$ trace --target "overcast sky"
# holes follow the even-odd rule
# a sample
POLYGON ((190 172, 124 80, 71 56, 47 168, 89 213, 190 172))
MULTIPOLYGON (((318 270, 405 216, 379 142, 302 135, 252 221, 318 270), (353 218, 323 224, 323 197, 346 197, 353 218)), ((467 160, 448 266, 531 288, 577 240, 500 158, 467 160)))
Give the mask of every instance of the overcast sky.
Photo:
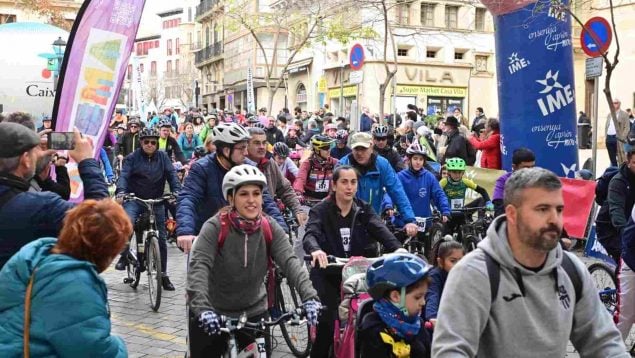
POLYGON ((192 0, 173 2, 162 0, 146 0, 141 22, 137 37, 141 37, 148 35, 158 34, 160 31, 160 19, 156 14, 159 12, 175 8, 182 6, 186 3, 198 3, 198 1, 192 0))

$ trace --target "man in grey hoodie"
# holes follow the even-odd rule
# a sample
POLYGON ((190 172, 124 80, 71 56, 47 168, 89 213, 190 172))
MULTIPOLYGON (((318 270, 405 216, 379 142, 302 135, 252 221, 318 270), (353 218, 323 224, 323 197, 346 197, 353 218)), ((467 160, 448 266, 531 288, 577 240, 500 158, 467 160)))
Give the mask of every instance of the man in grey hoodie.
POLYGON ((610 315, 601 303, 591 277, 583 263, 573 255, 563 251, 558 244, 563 226, 562 212, 564 207, 561 182, 552 172, 539 168, 516 170, 506 184, 504 197, 505 215, 495 219, 478 248, 459 262, 450 273, 444 289, 434 333, 432 356, 437 358, 452 357, 564 357, 569 339, 582 357, 629 357, 610 315), (500 267, 497 294, 493 298, 488 271, 486 254, 500 267), (581 295, 577 297, 574 282, 562 265, 564 255, 568 255, 573 269, 577 270, 581 295))

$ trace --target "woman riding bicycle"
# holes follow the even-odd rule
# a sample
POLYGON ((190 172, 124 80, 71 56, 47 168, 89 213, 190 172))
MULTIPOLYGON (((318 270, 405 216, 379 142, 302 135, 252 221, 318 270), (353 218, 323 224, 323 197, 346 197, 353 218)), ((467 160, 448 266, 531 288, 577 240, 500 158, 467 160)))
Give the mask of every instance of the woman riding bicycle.
MULTIPOLYGON (((310 324, 316 324, 320 304, 306 272, 301 263, 294 254, 282 228, 274 220, 262 214, 262 190, 267 185, 265 176, 255 166, 239 165, 231 169, 223 178, 222 191, 225 199, 230 203, 230 207, 223 210, 206 222, 192 248, 187 281, 187 291, 189 310, 189 348, 191 357, 220 357, 226 349, 226 336, 220 334, 221 316, 238 317, 245 311, 249 321, 258 321, 267 315, 267 292, 264 281, 271 259, 283 272, 288 281, 299 292, 310 324), (227 240, 218 241, 224 231, 227 240), (269 243, 265 231, 269 231, 269 243)), ((254 340, 250 332, 239 331, 237 337, 239 346, 243 347, 254 340)))
POLYGON ((311 201, 318 201, 327 197, 330 190, 330 184, 333 170, 338 161, 330 156, 330 147, 333 140, 326 136, 318 134, 313 136, 311 140, 313 151, 312 155, 305 161, 301 163, 298 174, 293 186, 296 192, 302 198, 311 201))
POLYGON ((314 267, 311 271, 310 276, 314 286, 317 290, 321 301, 327 306, 323 312, 318 327, 316 339, 311 352, 311 357, 327 357, 330 348, 333 343, 333 333, 335 316, 338 305, 341 281, 341 270, 331 270, 327 268, 327 255, 333 255, 337 257, 366 256, 375 256, 377 252, 368 249, 370 245, 376 242, 380 242, 388 253, 401 248, 401 244, 388 229, 374 211, 370 205, 356 198, 357 186, 359 174, 352 166, 338 166, 333 173, 333 192, 327 199, 320 202, 310 210, 309 216, 303 241, 304 250, 312 256, 314 267))

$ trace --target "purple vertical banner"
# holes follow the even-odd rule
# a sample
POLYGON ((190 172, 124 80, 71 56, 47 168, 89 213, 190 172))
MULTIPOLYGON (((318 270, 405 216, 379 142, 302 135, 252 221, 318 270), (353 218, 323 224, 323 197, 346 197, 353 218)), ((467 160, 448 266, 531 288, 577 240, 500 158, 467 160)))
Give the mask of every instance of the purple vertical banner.
MULTIPOLYGON (((70 34, 60 74, 53 111, 53 125, 56 131, 69 132, 76 126, 84 136, 90 137, 95 145, 95 158, 99 158, 99 150, 107 132, 123 81, 140 22, 145 0, 86 0, 80 9, 70 34)), ((82 199, 83 189, 76 163, 69 163, 68 169, 71 180, 71 201, 78 201, 82 199)))
POLYGON ((504 169, 511 170, 513 150, 525 146, 535 152, 538 165, 554 172, 562 177, 573 177, 578 165, 575 93, 570 15, 566 11, 569 6, 569 0, 481 0, 494 16, 498 85, 499 114, 501 126, 501 147, 504 169))

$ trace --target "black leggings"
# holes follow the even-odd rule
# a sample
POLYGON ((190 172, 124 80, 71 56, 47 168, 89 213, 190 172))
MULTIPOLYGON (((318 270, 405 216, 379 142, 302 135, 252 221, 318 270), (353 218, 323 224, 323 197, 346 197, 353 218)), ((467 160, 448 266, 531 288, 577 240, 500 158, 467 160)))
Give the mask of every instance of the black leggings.
POLYGON ((316 333, 316 339, 312 346, 310 358, 328 358, 333 345, 334 323, 338 310, 338 306, 340 302, 341 278, 341 269, 336 268, 334 269, 330 268, 324 269, 312 268, 310 274, 310 278, 317 292, 321 302, 326 308, 320 315, 316 333))
MULTIPOLYGON (((198 317, 194 317, 193 313, 190 310, 188 324, 188 341, 190 354, 189 357, 195 358, 199 357, 204 358, 221 358, 227 350, 229 337, 228 333, 222 333, 218 335, 208 335, 199 325, 198 317)), ((263 333, 258 333, 253 330, 241 329, 235 333, 237 343, 239 352, 254 341, 258 337, 263 333)), ((257 316, 248 318, 248 322, 256 322, 263 318, 267 319, 268 315, 264 314, 257 316)), ((267 351, 271 352, 271 347, 269 335, 265 335, 267 351)))

